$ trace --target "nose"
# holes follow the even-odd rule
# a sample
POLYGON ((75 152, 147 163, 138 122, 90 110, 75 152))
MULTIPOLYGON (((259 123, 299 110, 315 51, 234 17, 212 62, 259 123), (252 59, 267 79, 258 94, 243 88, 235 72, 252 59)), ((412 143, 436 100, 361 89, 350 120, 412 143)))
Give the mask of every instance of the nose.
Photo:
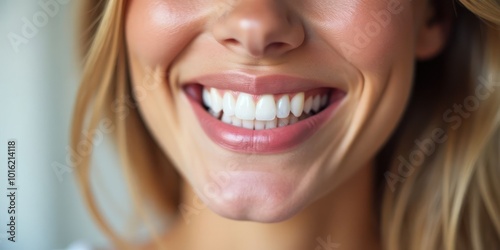
POLYGON ((234 2, 228 11, 221 16, 216 22, 213 27, 213 34, 216 40, 221 44, 236 53, 241 55, 250 56, 254 58, 261 58, 271 56, 279 56, 291 51, 299 47, 303 44, 305 37, 304 27, 298 18, 280 2, 282 0, 239 0, 234 2))

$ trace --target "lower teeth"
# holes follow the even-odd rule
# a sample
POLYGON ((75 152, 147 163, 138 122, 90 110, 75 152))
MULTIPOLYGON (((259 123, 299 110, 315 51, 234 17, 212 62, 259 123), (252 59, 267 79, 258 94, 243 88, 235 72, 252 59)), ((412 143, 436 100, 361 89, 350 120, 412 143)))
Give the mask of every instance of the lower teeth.
MULTIPOLYGON (((244 127, 242 128, 257 130, 270 129, 282 127, 292 125, 317 114, 316 112, 312 111, 308 114, 304 113, 299 117, 297 117, 290 113, 290 115, 286 118, 276 118, 272 121, 248 120, 242 120, 234 116, 230 116, 224 115, 223 111, 216 113, 212 109, 208 108, 208 112, 215 118, 225 123, 238 127, 244 127)), ((318 113, 322 111, 320 110, 318 113)))

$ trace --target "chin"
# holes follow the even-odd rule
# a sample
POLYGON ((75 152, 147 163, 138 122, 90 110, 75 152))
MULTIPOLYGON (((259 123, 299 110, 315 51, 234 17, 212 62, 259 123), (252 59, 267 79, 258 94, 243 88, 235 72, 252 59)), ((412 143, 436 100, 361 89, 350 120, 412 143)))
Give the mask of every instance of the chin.
POLYGON ((265 223, 271 223, 280 222, 291 218, 304 208, 307 204, 298 197, 309 197, 301 194, 298 184, 280 175, 270 173, 254 172, 236 172, 231 174, 231 177, 223 184, 214 185, 206 184, 197 193, 201 198, 213 212, 223 217, 234 220, 251 221, 265 223))

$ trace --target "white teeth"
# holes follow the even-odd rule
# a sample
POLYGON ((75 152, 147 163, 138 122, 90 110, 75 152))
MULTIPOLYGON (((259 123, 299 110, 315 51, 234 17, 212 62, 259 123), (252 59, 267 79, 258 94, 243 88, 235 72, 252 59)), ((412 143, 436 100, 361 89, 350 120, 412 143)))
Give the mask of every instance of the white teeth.
POLYGON ((242 122, 243 128, 249 129, 253 129, 254 127, 254 121, 252 120, 243 120, 242 122))
POLYGON ((268 129, 272 129, 277 127, 277 123, 278 119, 276 118, 272 121, 267 121, 265 125, 265 128, 268 129))
POLYGON ((294 124, 311 116, 311 112, 317 113, 328 104, 329 98, 327 94, 312 96, 305 99, 305 92, 296 93, 290 100, 290 95, 282 95, 275 103, 275 96, 270 94, 260 96, 257 102, 254 101, 255 97, 246 93, 237 93, 237 98, 229 91, 225 91, 222 98, 218 89, 212 88, 204 88, 202 92, 202 100, 204 105, 208 108, 208 112, 214 117, 221 120, 224 123, 239 127, 258 130, 278 128, 294 124))
POLYGON ((291 111, 295 117, 300 117, 303 111, 304 105, 304 93, 302 92, 297 94, 292 98, 291 103, 291 111))
POLYGON ((321 97, 318 95, 314 97, 313 102, 312 109, 316 114, 319 111, 321 102, 321 97))
POLYGON ((238 99, 236 103, 235 112, 235 116, 240 119, 245 120, 251 120, 255 119, 255 104, 252 96, 248 94, 244 93, 240 93, 238 99))
POLYGON ((223 100, 223 109, 224 113, 231 116, 235 114, 235 110, 236 102, 232 94, 228 92, 227 91, 224 95, 223 100))
POLYGON ((286 118, 282 118, 278 119, 278 127, 283 127, 289 125, 289 119, 288 117, 286 118))
POLYGON ((275 119, 276 115, 276 107, 273 95, 265 95, 260 98, 260 99, 257 104, 255 114, 255 118, 256 120, 265 121, 270 121, 275 119))
POLYGON ((203 98, 203 102, 205 106, 210 107, 211 107, 211 95, 207 89, 205 88, 204 87, 202 96, 203 98))
POLYGON ((242 120, 234 116, 232 116, 232 125, 234 126, 241 127, 242 125, 242 120))
POLYGON ((266 122, 265 121, 261 121, 255 120, 254 123, 255 130, 261 130, 265 129, 266 122))
POLYGON ((218 92, 215 88, 212 88, 211 91, 211 106, 212 110, 216 112, 216 113, 222 111, 222 99, 218 92))
POLYGON ((321 99, 321 105, 319 106, 324 107, 325 107, 328 101, 328 97, 327 95, 323 95, 321 99))
POLYGON ((224 112, 222 116, 221 121, 227 124, 231 124, 232 123, 232 119, 230 115, 229 115, 224 112))
POLYGON ((222 111, 216 112, 211 109, 210 108, 209 112, 213 117, 218 118, 220 117, 221 113, 221 112, 222 111))
POLYGON ((277 105, 277 117, 280 118, 285 118, 289 116, 290 112, 290 99, 288 95, 283 95, 278 101, 276 107, 277 105))
POLYGON ((305 101, 304 108, 304 113, 309 114, 312 108, 313 101, 312 97, 310 97, 305 101))

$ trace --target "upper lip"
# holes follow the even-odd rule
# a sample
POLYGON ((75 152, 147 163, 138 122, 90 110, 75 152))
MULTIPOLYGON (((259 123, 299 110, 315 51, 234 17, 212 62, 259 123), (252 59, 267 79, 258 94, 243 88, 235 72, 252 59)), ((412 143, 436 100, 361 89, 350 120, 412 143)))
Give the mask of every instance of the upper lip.
POLYGON ((301 92, 317 88, 328 87, 333 88, 339 86, 333 86, 317 80, 303 78, 292 76, 276 74, 277 75, 265 75, 259 76, 242 72, 224 72, 226 73, 204 75, 192 78, 183 84, 200 84, 207 87, 211 87, 219 89, 237 91, 255 95, 272 94, 280 94, 301 92))

